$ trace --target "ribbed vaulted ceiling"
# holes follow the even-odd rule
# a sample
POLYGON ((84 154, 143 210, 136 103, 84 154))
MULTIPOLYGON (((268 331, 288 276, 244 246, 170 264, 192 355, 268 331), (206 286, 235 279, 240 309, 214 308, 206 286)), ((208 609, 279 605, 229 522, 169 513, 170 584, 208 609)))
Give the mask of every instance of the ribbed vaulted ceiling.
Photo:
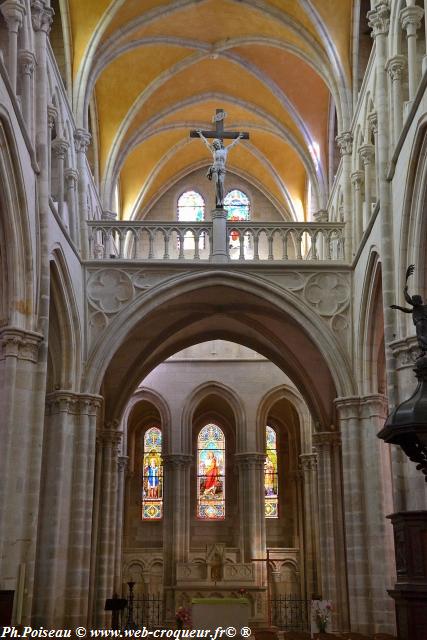
POLYGON ((97 126, 96 137, 99 178, 104 207, 113 209, 115 184, 119 182, 122 218, 139 218, 173 182, 210 161, 209 153, 200 140, 189 138, 189 129, 210 127, 216 107, 225 108, 227 129, 250 131, 250 140, 239 144, 229 156, 229 169, 256 185, 282 205, 286 212, 301 219, 306 213, 307 182, 309 178, 320 209, 325 203, 328 179, 327 147, 331 103, 336 107, 339 129, 349 126, 343 114, 349 113, 352 0, 173 0, 68 0, 70 47, 72 54, 73 102, 79 126, 88 127, 89 104, 97 126))

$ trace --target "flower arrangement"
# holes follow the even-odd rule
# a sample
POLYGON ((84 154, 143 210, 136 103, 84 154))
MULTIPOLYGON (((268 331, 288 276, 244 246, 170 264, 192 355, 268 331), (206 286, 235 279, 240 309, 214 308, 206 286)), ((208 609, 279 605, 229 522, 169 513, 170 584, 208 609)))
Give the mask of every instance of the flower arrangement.
POLYGON ((324 607, 320 607, 318 603, 314 613, 314 619, 317 626, 319 632, 326 632, 332 611, 332 605, 328 602, 324 607))
POLYGON ((180 606, 175 613, 175 618, 177 627, 179 628, 183 628, 184 624, 190 624, 191 622, 191 618, 190 611, 187 607, 180 606))
POLYGON ((238 590, 239 597, 243 598, 246 597, 247 593, 247 590, 243 587, 238 590))

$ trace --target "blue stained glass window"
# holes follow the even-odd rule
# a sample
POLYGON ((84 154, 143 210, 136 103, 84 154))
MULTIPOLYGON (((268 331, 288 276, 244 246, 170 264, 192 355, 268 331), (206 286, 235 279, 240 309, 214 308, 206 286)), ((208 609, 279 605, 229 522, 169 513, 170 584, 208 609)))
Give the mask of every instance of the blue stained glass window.
POLYGON ((227 211, 227 219, 233 221, 248 221, 250 218, 250 201, 246 194, 239 190, 235 189, 227 193, 224 202, 224 207, 227 211))
POLYGON ((197 517, 201 519, 212 520, 221 520, 225 518, 225 439, 224 434, 220 428, 214 424, 209 424, 201 429, 198 438, 198 449, 197 462, 198 466, 197 489, 197 517))
POLYGON ((163 500, 163 475, 162 450, 162 433, 158 427, 151 427, 144 433, 143 450, 144 448, 143 463, 142 494, 142 519, 147 520, 157 520, 162 518, 163 500))
POLYGON ((265 518, 278 518, 278 476, 277 453, 277 439, 275 430, 269 426, 266 426, 266 455, 264 475, 265 497, 265 518))

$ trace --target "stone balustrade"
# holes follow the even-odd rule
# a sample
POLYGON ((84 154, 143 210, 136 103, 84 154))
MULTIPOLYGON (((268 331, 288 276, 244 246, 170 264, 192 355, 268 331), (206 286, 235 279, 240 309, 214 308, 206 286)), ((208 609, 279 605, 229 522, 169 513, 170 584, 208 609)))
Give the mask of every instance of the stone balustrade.
POLYGON ((344 223, 306 223, 284 222, 267 223, 263 222, 227 222, 225 233, 219 243, 215 217, 212 222, 190 222, 134 221, 124 222, 88 221, 89 231, 90 259, 106 260, 113 259, 136 260, 191 260, 228 262, 263 261, 344 261, 344 223), (215 237, 217 248, 221 241, 224 246, 219 259, 213 252, 215 237))

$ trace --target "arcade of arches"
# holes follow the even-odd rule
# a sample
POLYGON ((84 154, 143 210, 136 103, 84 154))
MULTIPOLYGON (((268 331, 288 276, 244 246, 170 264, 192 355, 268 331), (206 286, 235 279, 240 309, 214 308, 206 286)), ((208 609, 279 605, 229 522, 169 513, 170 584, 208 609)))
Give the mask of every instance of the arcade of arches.
POLYGON ((426 296, 427 76, 425 0, 0 0, 0 623, 61 628, 111 626, 105 599, 127 594, 127 582, 135 582, 135 596, 156 595, 161 625, 174 624, 174 611, 197 597, 233 598, 245 589, 253 627, 267 624, 270 599, 290 594, 304 602, 316 594, 333 602, 332 631, 395 632, 394 604, 387 592, 395 584, 394 545, 389 513, 427 508, 424 478, 397 448, 387 446, 375 437, 391 408, 411 395, 417 344, 411 318, 389 308, 401 302, 407 264, 417 265, 409 289, 426 296), (214 186, 207 178, 212 155, 192 130, 213 130, 213 116, 220 107, 226 112, 224 129, 232 135, 248 132, 228 153, 224 208, 215 208, 214 186), (257 562, 269 553, 272 564, 257 562))

